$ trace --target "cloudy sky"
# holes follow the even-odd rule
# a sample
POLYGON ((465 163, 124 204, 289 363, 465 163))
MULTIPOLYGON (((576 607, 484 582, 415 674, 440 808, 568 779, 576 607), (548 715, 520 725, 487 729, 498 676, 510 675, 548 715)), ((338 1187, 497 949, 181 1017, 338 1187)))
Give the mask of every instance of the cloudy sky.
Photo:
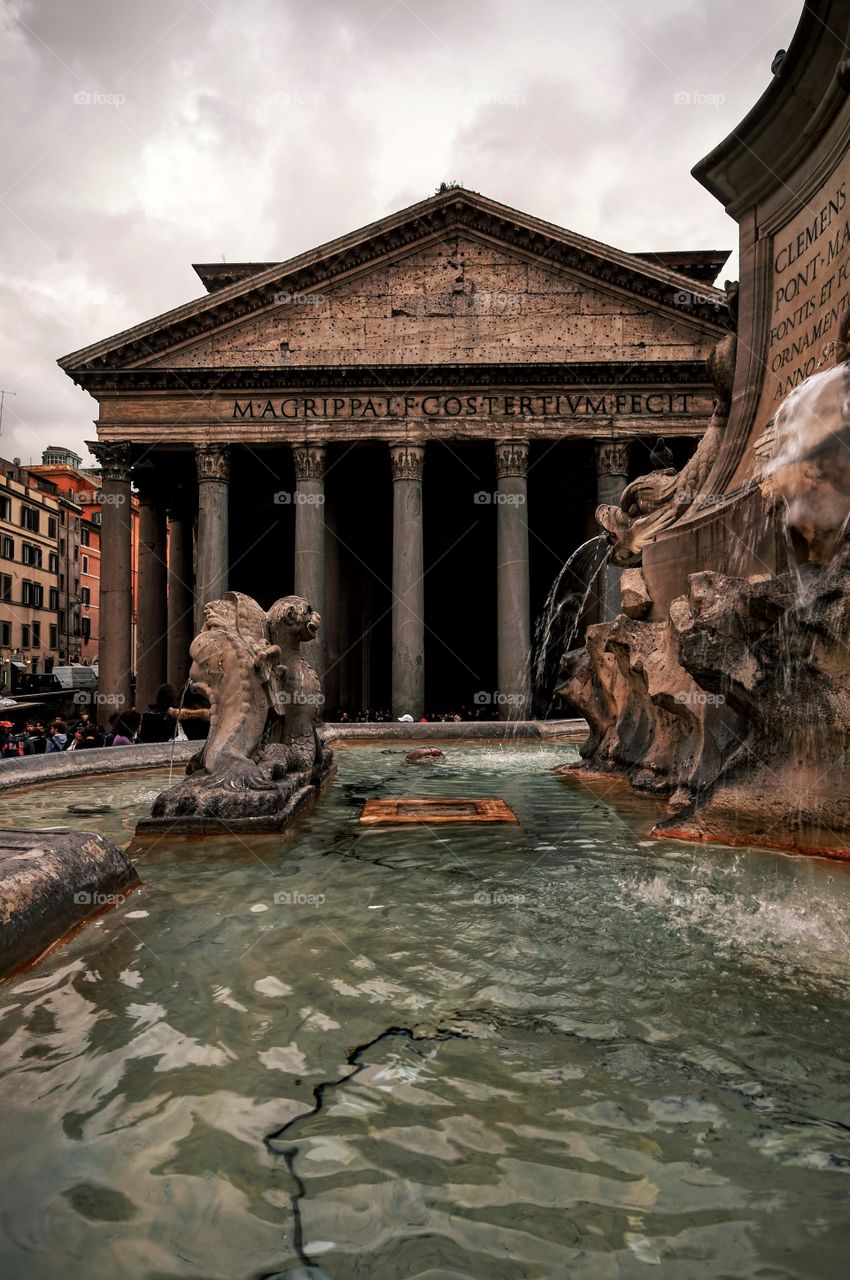
POLYGON ((0 80, 3 103, 0 285, 4 323, 0 386, 17 394, 5 400, 0 455, 36 461, 47 443, 66 443, 82 452, 97 406, 56 367, 56 358, 201 294, 191 262, 284 259, 432 194, 442 180, 454 180, 512 206, 628 250, 735 247, 736 229, 712 198, 690 177, 689 168, 739 121, 768 84, 773 53, 790 41, 803 0, 363 0, 0 0, 0 80))

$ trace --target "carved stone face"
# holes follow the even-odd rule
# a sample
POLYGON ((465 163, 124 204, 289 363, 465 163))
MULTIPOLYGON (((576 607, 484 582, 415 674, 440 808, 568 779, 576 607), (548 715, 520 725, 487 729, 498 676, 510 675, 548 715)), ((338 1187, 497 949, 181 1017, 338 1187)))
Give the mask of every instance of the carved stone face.
POLYGON ((316 638, 322 618, 307 600, 297 596, 289 596, 276 601, 268 613, 269 623, 276 636, 285 630, 290 640, 298 642, 308 642, 316 638))
POLYGON ((236 613, 234 605, 229 601, 223 598, 208 602, 204 607, 205 626, 210 629, 215 628, 230 630, 235 628, 236 620, 236 613))

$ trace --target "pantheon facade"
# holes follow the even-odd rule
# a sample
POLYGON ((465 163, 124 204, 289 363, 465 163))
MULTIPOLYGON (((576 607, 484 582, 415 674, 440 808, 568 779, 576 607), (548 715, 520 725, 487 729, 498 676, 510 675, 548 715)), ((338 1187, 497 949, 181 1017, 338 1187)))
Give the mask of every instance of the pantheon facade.
MULTIPOLYGON (((325 619, 315 658, 323 674, 329 710, 391 707, 395 715, 485 706, 494 719, 526 716, 534 622, 562 562, 593 533, 596 504, 616 501, 628 479, 651 469, 649 453, 660 436, 678 466, 691 454, 710 417, 713 393, 704 361, 726 330, 725 295, 711 286, 727 255, 724 251, 625 253, 462 189, 449 188, 418 204, 283 263, 222 263, 195 266, 206 292, 201 298, 63 358, 59 365, 99 403, 93 450, 103 469, 100 693, 128 699, 133 668, 141 707, 166 677, 178 686, 187 678, 188 648, 207 601, 229 588, 254 596, 265 606, 291 591, 309 597, 325 619), (139 494, 138 629, 134 656, 131 639, 130 490, 139 494)), ((587 616, 607 616, 618 604, 616 575, 610 570, 587 616)))

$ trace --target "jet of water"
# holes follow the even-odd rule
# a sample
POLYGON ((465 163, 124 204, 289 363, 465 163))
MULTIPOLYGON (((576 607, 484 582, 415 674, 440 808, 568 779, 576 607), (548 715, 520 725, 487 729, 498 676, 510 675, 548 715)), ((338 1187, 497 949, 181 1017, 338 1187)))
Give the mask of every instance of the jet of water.
POLYGON ((607 534, 600 534, 589 539, 575 550, 564 563, 552 586, 535 629, 535 656, 532 672, 534 702, 539 707, 545 707, 545 713, 551 712, 561 656, 572 647, 591 591, 608 557, 609 541, 607 534))

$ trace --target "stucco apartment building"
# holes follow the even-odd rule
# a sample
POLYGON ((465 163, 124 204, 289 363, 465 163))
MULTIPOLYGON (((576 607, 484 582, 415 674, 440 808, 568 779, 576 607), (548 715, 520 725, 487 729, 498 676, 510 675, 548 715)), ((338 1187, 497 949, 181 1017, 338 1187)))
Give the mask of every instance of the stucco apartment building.
POLYGON ((59 566, 60 502, 58 498, 35 487, 16 458, 13 462, 0 459, 0 653, 3 659, 23 663, 31 672, 42 672, 60 659, 58 579, 59 566))
MULTIPOLYGON (((51 447, 44 451, 42 465, 23 467, 18 459, 0 461, 0 660, 19 664, 33 674, 43 673, 59 662, 96 662, 100 645, 101 518, 100 472, 82 468, 80 456, 65 448, 51 447)), ((133 636, 135 627, 138 550, 138 503, 135 495, 131 498, 132 526, 133 636)))
POLYGON ((98 656, 100 599, 100 511, 97 503, 98 489, 97 478, 81 469, 82 458, 74 452, 53 446, 44 451, 42 465, 27 468, 35 485, 55 493, 61 507, 58 578, 60 645, 72 661, 94 662, 98 656))
MULTIPOLYGON (((101 527, 102 520, 100 474, 98 470, 83 468, 81 457, 69 449, 59 446, 49 446, 43 451, 42 464, 26 468, 36 484, 55 493, 65 513, 59 540, 59 564, 58 573, 60 646, 72 661, 94 662, 98 657, 100 638, 101 527)), ((133 600, 133 636, 136 630, 136 583, 138 559, 138 502, 134 494, 131 499, 132 537, 131 541, 133 600)))

